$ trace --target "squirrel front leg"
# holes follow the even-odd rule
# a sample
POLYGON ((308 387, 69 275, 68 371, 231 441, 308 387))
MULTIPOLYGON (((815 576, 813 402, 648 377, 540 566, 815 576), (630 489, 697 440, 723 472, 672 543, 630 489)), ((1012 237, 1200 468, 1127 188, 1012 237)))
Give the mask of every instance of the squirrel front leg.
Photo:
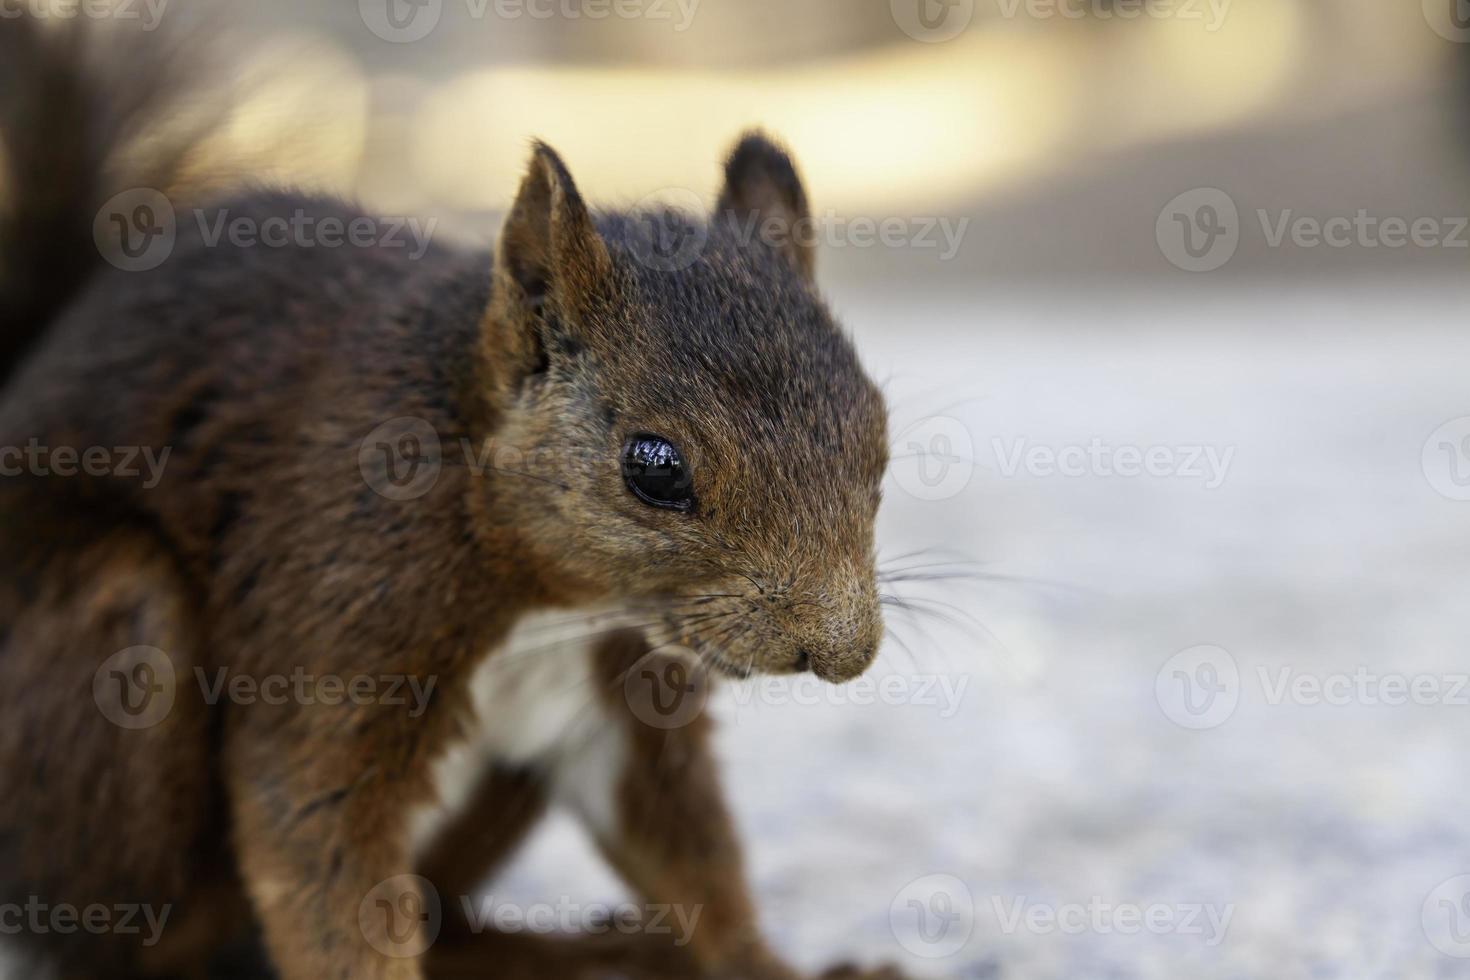
POLYGON ((622 773, 613 781, 611 806, 583 808, 601 815, 586 821, 606 859, 663 920, 659 926, 699 964, 701 976, 737 980, 794 980, 798 976, 768 948, 760 933, 755 907, 746 883, 743 853, 726 803, 709 743, 711 724, 701 711, 709 681, 700 671, 672 658, 652 653, 642 635, 629 632, 608 638, 592 650, 594 672, 603 681, 604 705, 615 722, 622 745, 622 773))
POLYGON ((308 711, 280 725, 249 716, 226 736, 227 778, 233 810, 235 843, 241 873, 263 928, 267 950, 281 980, 422 980, 421 954, 433 940, 439 917, 412 872, 408 845, 400 825, 402 807, 414 789, 401 752, 363 734, 374 729, 346 716, 330 719, 308 711), (306 736, 311 723, 332 725, 337 737, 306 736))

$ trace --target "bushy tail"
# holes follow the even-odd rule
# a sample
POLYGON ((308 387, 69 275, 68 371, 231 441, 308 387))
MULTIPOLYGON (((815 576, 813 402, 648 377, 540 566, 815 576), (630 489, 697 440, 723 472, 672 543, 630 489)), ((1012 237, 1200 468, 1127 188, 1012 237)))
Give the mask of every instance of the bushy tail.
POLYGON ((174 187, 200 134, 197 127, 173 127, 169 136, 156 131, 181 95, 182 45, 155 35, 105 37, 77 21, 45 23, 31 16, 0 18, 0 381, 6 377, 102 260, 92 232, 97 212, 110 197, 127 188, 145 186, 162 190, 174 187))

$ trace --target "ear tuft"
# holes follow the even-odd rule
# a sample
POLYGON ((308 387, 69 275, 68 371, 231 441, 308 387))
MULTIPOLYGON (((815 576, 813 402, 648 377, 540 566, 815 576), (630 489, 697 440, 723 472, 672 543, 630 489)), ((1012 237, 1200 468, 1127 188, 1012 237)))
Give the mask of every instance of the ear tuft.
POLYGON ((811 279, 814 271, 814 248, 811 240, 810 217, 806 193, 798 173, 787 152, 761 132, 753 131, 744 135, 728 158, 725 167, 725 182, 716 210, 742 227, 754 229, 759 236, 788 257, 806 279, 811 279))

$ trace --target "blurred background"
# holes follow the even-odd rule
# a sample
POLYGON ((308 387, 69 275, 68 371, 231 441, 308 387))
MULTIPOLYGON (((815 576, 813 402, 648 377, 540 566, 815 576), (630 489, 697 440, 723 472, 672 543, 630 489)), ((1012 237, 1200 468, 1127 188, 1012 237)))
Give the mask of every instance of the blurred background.
MULTIPOLYGON (((588 198, 611 207, 652 199, 711 205, 723 155, 743 128, 761 125, 787 142, 803 170, 822 232, 820 282, 891 399, 894 460, 880 532, 885 557, 926 577, 893 585, 914 607, 898 614, 868 695, 754 684, 720 693, 721 749, 767 926, 779 947, 805 968, 848 957, 894 960, 917 976, 1025 980, 1470 977, 1470 807, 1463 748, 1470 733, 1470 602, 1470 348, 1463 315, 1470 295, 1470 7, 1459 0, 607 0, 266 0, 216 7, 173 0, 163 17, 191 18, 244 65, 227 73, 237 102, 219 136, 220 159, 247 174, 350 194, 381 213, 436 217, 441 235, 489 245, 536 136, 560 149, 588 198)), ((619 890, 569 820, 552 822, 493 891, 502 898, 615 897, 619 890)))

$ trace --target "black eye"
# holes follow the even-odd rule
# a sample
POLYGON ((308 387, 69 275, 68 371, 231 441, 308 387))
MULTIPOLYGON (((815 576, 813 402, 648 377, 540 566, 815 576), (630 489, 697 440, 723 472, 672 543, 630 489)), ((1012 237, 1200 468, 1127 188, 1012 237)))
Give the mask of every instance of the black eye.
POLYGON ((629 438, 624 450, 622 461, 622 471, 625 482, 633 494, 644 502, 653 506, 688 512, 695 504, 691 478, 679 452, 669 441, 659 436, 647 434, 636 434, 629 438))

